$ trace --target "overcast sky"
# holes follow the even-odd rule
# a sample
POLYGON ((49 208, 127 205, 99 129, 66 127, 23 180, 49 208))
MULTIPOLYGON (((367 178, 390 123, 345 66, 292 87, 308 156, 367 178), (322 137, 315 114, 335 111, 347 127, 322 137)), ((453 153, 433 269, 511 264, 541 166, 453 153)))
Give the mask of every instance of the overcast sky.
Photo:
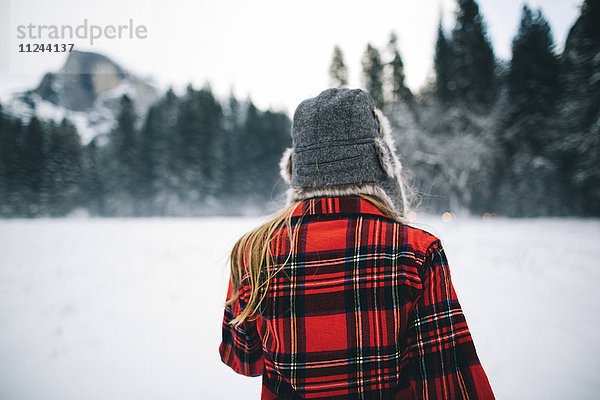
MULTIPOLYGON (((143 25, 147 31, 147 38, 98 39, 93 45, 82 39, 62 41, 66 43, 75 42, 75 49, 99 52, 112 58, 133 73, 153 78, 160 87, 172 85, 179 91, 189 82, 199 88, 207 81, 218 95, 225 96, 232 90, 240 98, 250 97, 261 109, 269 107, 291 112, 301 100, 315 95, 328 86, 327 72, 334 45, 338 44, 344 52, 350 72, 350 86, 360 86, 360 59, 368 41, 383 50, 392 31, 396 32, 409 86, 417 91, 431 74, 436 27, 442 12, 446 28, 450 29, 454 21, 455 0, 373 0, 369 1, 313 0, 296 1, 268 0, 191 1, 123 0, 84 1, 78 0, 0 0, 0 51, 0 94, 4 100, 9 92, 35 87, 45 72, 58 70, 65 60, 65 54, 18 54, 18 46, 29 41, 17 38, 17 25, 81 25, 86 18, 89 25, 107 26, 128 24, 131 18, 134 27, 143 25)), ((506 59, 510 58, 511 41, 517 29, 523 0, 478 0, 497 56, 506 59)), ((533 8, 541 7, 552 28, 558 49, 562 49, 569 28, 578 16, 580 0, 531 0, 527 3, 533 8)), ((46 39, 44 43, 63 43, 46 39)))

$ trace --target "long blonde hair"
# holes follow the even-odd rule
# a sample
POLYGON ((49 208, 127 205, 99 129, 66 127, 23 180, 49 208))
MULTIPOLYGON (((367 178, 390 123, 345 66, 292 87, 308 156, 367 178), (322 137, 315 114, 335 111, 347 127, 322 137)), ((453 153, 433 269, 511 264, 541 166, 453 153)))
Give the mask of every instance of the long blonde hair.
MULTIPOLYGON (((230 305, 236 301, 239 295, 239 288, 243 280, 250 286, 250 295, 243 310, 229 323, 235 326, 241 325, 246 319, 253 318, 258 312, 267 294, 270 281, 288 262, 297 241, 299 223, 292 227, 291 220, 296 209, 302 202, 297 200, 289 205, 264 224, 243 235, 235 244, 230 254, 230 261, 232 293, 226 304, 230 305), (283 227, 286 227, 289 252, 286 259, 277 269, 273 269, 272 241, 283 227)), ((377 198, 370 195, 359 194, 355 195, 370 202, 384 214, 400 222, 404 222, 395 210, 389 205, 377 198)))

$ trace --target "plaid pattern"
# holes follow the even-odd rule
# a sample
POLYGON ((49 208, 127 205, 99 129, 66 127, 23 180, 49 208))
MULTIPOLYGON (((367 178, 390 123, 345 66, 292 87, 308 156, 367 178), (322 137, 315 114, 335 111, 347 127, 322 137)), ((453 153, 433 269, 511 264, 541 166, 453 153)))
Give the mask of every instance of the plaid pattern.
MULTIPOLYGON (((228 324, 246 304, 250 289, 242 282, 239 299, 231 306, 226 307, 223 324, 223 339, 220 348, 221 359, 238 373, 250 376, 263 375, 262 399, 326 398, 387 399, 494 399, 493 394, 485 373, 478 359, 470 333, 451 282, 448 264, 439 240, 427 232, 398 223, 385 216, 370 203, 360 198, 323 198, 304 201, 294 214, 291 225, 299 227, 299 237, 288 261, 271 282, 266 299, 257 318, 236 328, 228 324)), ((273 242, 275 269, 284 263, 290 250, 284 228, 273 242)))

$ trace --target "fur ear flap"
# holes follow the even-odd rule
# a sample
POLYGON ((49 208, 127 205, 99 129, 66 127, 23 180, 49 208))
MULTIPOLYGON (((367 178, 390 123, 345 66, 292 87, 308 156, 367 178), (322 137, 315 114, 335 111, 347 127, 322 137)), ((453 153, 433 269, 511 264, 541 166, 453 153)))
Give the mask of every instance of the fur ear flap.
POLYGON ((280 168, 280 174, 285 182, 290 185, 292 180, 292 161, 293 149, 288 147, 284 152, 279 164, 280 168))
POLYGON ((389 178, 393 178, 396 172, 396 168, 391 157, 390 152, 382 138, 376 138, 374 143, 381 166, 384 171, 389 178))
POLYGON ((382 112, 380 109, 375 108, 373 112, 378 122, 379 126, 379 132, 382 138, 387 142, 392 141, 391 132, 392 132, 391 125, 389 121, 382 112))
POLYGON ((388 120, 379 109, 375 109, 374 113, 379 125, 379 131, 382 136, 375 141, 376 147, 383 169, 390 178, 396 177, 400 177, 402 166, 395 152, 395 146, 393 141, 391 125, 388 120))

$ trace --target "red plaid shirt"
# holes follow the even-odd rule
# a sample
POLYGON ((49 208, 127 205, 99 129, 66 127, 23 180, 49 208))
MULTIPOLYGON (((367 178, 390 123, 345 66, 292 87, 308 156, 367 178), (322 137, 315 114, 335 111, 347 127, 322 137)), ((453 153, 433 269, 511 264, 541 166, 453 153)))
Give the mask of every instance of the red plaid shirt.
MULTIPOLYGON (((384 215, 370 203, 360 198, 323 198, 304 201, 293 215, 292 226, 299 227, 298 239, 284 268, 271 281, 266 298, 256 319, 245 321, 239 328, 228 324, 245 306, 250 289, 242 282, 238 301, 225 309, 220 353, 222 360, 238 373, 250 376, 263 376, 262 399, 326 398, 387 399, 494 399, 493 394, 485 373, 478 359, 470 333, 452 285, 447 261, 439 240, 427 232, 396 222, 384 215)), ((284 263, 290 251, 284 227, 273 243, 275 269, 284 263)))

